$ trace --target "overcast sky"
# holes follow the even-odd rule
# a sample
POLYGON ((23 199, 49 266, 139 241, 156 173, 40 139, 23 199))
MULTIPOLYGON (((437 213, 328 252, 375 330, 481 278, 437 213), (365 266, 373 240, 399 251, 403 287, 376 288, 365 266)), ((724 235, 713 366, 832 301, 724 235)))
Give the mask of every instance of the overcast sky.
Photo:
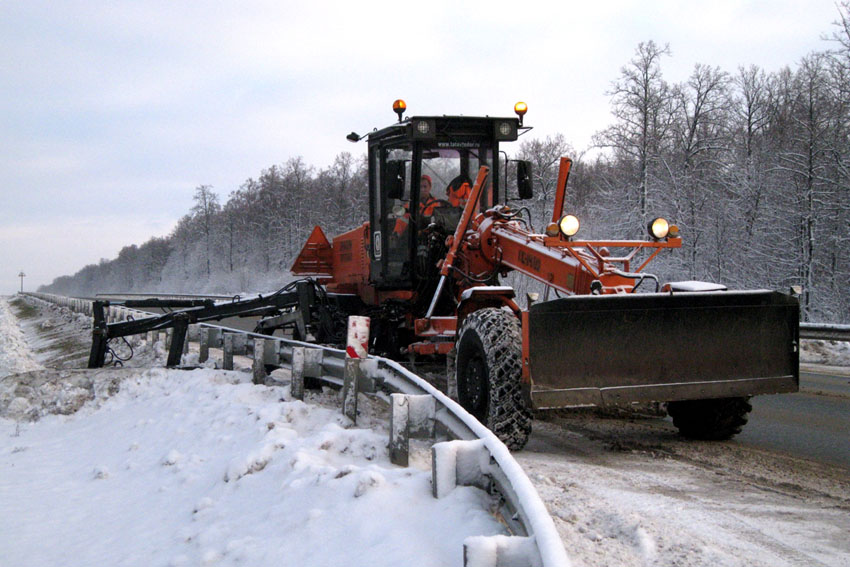
POLYGON ((521 99, 530 105, 526 121, 536 137, 560 132, 579 150, 586 148, 593 133, 610 123, 608 89, 641 40, 669 43, 673 55, 662 63, 667 81, 683 81, 698 62, 733 72, 741 65, 755 64, 769 71, 796 64, 807 53, 829 47, 820 37, 830 33, 839 13, 833 0, 697 1, 473 2, 454 1, 402 2, 306 1, 234 2, 52 2, 3 0, 0 10, 0 295, 18 291, 22 269, 28 291, 104 258, 114 258, 122 247, 167 234, 192 205, 194 187, 209 183, 222 199, 263 169, 299 155, 309 164, 325 168, 339 152, 365 152, 365 144, 352 145, 344 135, 387 125, 396 119, 390 107, 395 98, 405 98, 410 114, 512 115, 513 103, 521 99))

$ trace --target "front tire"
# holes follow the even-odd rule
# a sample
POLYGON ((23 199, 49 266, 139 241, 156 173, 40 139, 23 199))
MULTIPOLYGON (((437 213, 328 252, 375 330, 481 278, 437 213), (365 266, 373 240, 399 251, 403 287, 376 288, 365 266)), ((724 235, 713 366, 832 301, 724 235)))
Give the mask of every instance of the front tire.
POLYGON ((695 400, 669 402, 667 408, 668 413, 673 419, 674 425, 678 428, 681 435, 688 438, 700 440, 726 440, 741 432, 742 428, 748 421, 747 416, 752 408, 748 398, 742 397, 730 398, 695 400))
POLYGON ((521 389, 522 351, 519 320, 511 313, 497 308, 484 308, 473 313, 465 319, 459 333, 455 371, 459 403, 502 440, 510 450, 518 450, 524 447, 531 432, 532 420, 531 412, 524 402, 521 389))

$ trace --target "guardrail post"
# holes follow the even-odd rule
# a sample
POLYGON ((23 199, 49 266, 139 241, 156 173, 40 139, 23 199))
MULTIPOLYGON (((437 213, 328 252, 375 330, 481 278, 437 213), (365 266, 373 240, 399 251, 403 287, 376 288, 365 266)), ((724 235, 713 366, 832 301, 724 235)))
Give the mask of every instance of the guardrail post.
POLYGON ((360 366, 360 361, 368 356, 368 350, 370 318, 360 316, 348 316, 348 332, 344 372, 343 395, 343 414, 356 423, 358 383, 361 379, 362 372, 360 366))
POLYGON ((486 472, 489 467, 490 455, 483 440, 468 441, 464 440, 437 443, 432 446, 432 490, 435 498, 441 498, 448 494, 457 486, 474 486, 489 490, 490 480, 486 472))
POLYGON ((494 535, 496 536, 469 536, 464 541, 464 567, 504 567, 518 565, 533 567, 542 567, 542 560, 534 540, 528 537, 518 536, 494 535))
POLYGON ((407 467, 409 462, 409 438, 433 438, 435 430, 436 400, 430 395, 410 395, 394 393, 391 396, 390 439, 389 444, 390 459, 393 464, 407 467))
POLYGON ((233 333, 224 333, 223 340, 223 355, 222 366, 224 370, 233 370, 234 341, 234 337, 233 333))
POLYGON ((446 395, 453 400, 458 400, 458 392, 456 376, 456 349, 452 349, 446 356, 446 370, 447 386, 446 395))
POLYGON ((358 380, 361 373, 360 368, 360 359, 347 357, 345 360, 343 390, 342 394, 343 396, 342 409, 344 415, 356 423, 357 405, 357 396, 358 392, 357 385, 358 380))
POLYGON ((209 358, 210 335, 209 328, 205 327, 200 327, 198 332, 199 334, 199 363, 205 363, 209 358))
POLYGON ((293 399, 304 400, 304 376, 306 347, 294 346, 292 350, 290 393, 293 399))
POLYGON ((212 348, 222 348, 222 334, 221 329, 217 328, 208 328, 209 336, 209 346, 212 348))
POLYGON ((271 342, 264 339, 256 338, 253 339, 253 365, 252 363, 253 381, 254 384, 264 384, 267 376, 265 364, 266 353, 266 349, 272 347, 271 342))
POLYGON ((236 334, 232 334, 233 338, 233 354, 236 355, 246 356, 248 353, 248 339, 247 335, 240 333, 236 334))

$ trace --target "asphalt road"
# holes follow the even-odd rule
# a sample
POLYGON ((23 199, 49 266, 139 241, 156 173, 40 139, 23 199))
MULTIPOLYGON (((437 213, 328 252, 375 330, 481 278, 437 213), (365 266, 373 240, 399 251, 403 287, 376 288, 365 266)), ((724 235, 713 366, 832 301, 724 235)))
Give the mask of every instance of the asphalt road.
POLYGON ((768 395, 758 396, 752 399, 753 408, 747 425, 733 441, 748 446, 762 448, 841 466, 850 469, 850 369, 808 366, 802 367, 800 377, 801 391, 794 394, 768 395))

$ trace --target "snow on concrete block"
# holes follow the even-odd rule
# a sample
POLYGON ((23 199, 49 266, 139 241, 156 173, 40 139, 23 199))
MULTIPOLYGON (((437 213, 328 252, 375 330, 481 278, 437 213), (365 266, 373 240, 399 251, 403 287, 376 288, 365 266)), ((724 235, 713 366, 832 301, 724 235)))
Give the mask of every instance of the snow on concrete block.
POLYGON ((437 443, 432 446, 432 491, 435 498, 441 498, 448 494, 457 486, 474 486, 487 490, 490 484, 488 473, 491 457, 484 441, 479 439, 471 441, 460 440, 437 443))
POLYGON ((516 536, 496 535, 494 536, 472 536, 464 539, 464 567, 542 567, 543 564, 533 538, 516 536))

